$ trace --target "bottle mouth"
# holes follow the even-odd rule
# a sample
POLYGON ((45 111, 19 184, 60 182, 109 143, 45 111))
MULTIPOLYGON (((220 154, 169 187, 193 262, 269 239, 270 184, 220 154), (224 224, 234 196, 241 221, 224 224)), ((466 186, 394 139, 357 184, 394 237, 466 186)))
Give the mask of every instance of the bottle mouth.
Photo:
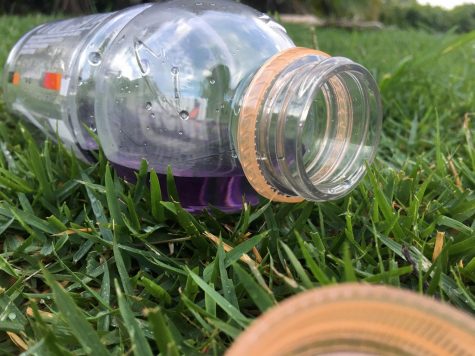
MULTIPOLYGON (((374 159, 380 138, 382 115, 381 101, 377 85, 370 73, 362 66, 342 57, 331 57, 324 53, 308 49, 296 48, 279 54, 269 60, 255 76, 243 101, 238 133, 252 135, 259 174, 271 189, 264 190, 250 182, 258 192, 270 199, 280 201, 299 201, 303 199, 316 201, 337 200, 352 190, 363 177, 367 167, 374 159), (254 131, 240 129, 245 125, 254 127, 254 131), (250 112, 255 116, 255 121, 249 120, 250 112), (255 96, 253 103, 250 96, 255 96)), ((239 139, 239 153, 247 177, 250 169, 243 155, 241 141, 239 139)))
POLYGON ((290 174, 296 181, 288 180, 295 192, 310 200, 323 200, 336 199, 345 195, 354 188, 363 177, 367 167, 374 159, 380 139, 382 110, 377 84, 365 68, 345 58, 332 57, 314 65, 308 73, 308 79, 314 78, 312 86, 307 95, 297 129, 295 160, 298 174, 290 174))

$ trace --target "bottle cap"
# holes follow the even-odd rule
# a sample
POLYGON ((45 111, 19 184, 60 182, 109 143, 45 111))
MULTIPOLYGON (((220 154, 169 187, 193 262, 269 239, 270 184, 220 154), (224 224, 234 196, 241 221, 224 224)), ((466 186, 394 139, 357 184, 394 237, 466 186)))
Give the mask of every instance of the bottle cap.
POLYGON ((375 286, 359 284, 342 284, 307 291, 285 300, 256 319, 237 339, 228 351, 226 356, 255 355, 263 356, 270 355, 473 355, 475 348, 475 319, 453 307, 416 293, 385 286, 375 286))

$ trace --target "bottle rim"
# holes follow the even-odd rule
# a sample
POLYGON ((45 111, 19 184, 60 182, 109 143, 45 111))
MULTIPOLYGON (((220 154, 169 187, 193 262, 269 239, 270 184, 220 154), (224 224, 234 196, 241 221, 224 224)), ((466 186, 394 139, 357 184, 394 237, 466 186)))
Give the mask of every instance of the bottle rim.
MULTIPOLYGON (((307 166, 303 160, 303 155, 296 155, 297 165, 301 185, 296 189, 309 200, 332 200, 337 199, 347 194, 356 187, 357 183, 362 179, 366 172, 367 164, 372 163, 376 155, 378 146, 380 141, 380 134, 382 123, 382 112, 381 101, 377 85, 375 81, 367 69, 361 65, 343 57, 331 57, 319 63, 315 66, 318 73, 309 96, 310 100, 302 114, 305 122, 304 125, 299 125, 298 129, 297 144, 303 145, 302 138, 306 126, 305 124, 309 117, 308 113, 311 100, 322 87, 333 79, 342 74, 353 73, 345 81, 353 81, 358 85, 362 85, 361 80, 363 78, 367 80, 367 89, 376 96, 374 101, 376 114, 373 131, 376 131, 376 136, 371 142, 371 150, 369 155, 363 164, 358 165, 352 169, 352 164, 354 164, 363 149, 364 143, 368 140, 369 130, 367 130, 361 139, 360 144, 357 150, 353 155, 353 159, 351 163, 347 165, 346 171, 350 173, 345 179, 346 183, 342 184, 334 183, 332 188, 324 188, 315 182, 315 175, 312 176, 307 170, 307 166), (361 78, 354 77, 354 73, 359 73, 361 78), (328 67, 324 65, 328 63, 328 67)), ((352 134, 351 130, 343 130, 339 130, 339 137, 336 139, 349 144, 352 134)), ((333 160, 333 165, 337 164, 343 153, 338 156, 338 146, 335 146, 333 150, 337 158, 333 160)), ((367 117, 363 119, 366 125, 371 124, 370 112, 367 117)), ((343 118, 339 118, 337 126, 346 126, 343 118)), ((367 95, 364 89, 360 89, 363 95, 367 95)), ((338 176, 345 176, 344 172, 340 172, 338 176)), ((310 77, 315 73, 309 73, 310 77)), ((343 83, 343 87, 349 83, 343 83)), ((332 155, 328 155, 330 160, 332 155)))
MULTIPOLYGON (((366 68, 344 57, 332 57, 323 52, 305 48, 295 47, 279 53, 267 61, 256 73, 244 96, 238 126, 238 152, 244 172, 250 183, 259 194, 273 201, 293 203, 305 200, 321 201, 337 199, 349 193, 363 177, 368 164, 374 160, 379 142, 382 122, 382 113, 381 100, 376 82, 366 68), (276 157, 277 153, 265 151, 264 159, 260 151, 266 149, 257 136, 267 138, 271 133, 262 131, 262 136, 258 134, 259 126, 265 130, 272 126, 271 121, 282 129, 289 120, 287 116, 287 107, 272 108, 278 101, 275 95, 281 95, 286 104, 295 99, 297 91, 304 90, 300 95, 305 97, 305 102, 301 104, 301 113, 295 139, 296 147, 303 147, 309 112, 317 92, 328 89, 329 83, 333 85, 333 96, 326 101, 327 106, 334 103, 337 113, 333 125, 336 129, 336 136, 329 140, 327 151, 320 163, 330 167, 331 157, 334 157, 333 166, 325 175, 325 166, 320 169, 320 182, 304 160, 304 154, 294 151, 291 169, 289 162, 276 157), (351 158, 348 163, 344 157, 346 145, 354 145, 351 126, 354 121, 357 129, 363 123, 365 132, 356 145, 357 149, 351 148, 351 158), (351 85, 361 96, 359 101, 365 101, 366 105, 360 105, 365 111, 363 113, 353 112, 352 98, 349 92, 351 85), (330 186, 323 181, 333 173, 343 177, 348 174, 341 182, 332 177, 337 183, 330 186), (372 104, 368 102, 368 93, 372 94, 372 104), (272 109, 280 114, 272 116, 272 109), (336 164, 344 162, 343 169, 336 164), (270 164, 274 157, 274 166, 270 164), (371 123, 374 127, 368 128, 371 123)), ((278 153, 279 158, 285 156, 278 153)))

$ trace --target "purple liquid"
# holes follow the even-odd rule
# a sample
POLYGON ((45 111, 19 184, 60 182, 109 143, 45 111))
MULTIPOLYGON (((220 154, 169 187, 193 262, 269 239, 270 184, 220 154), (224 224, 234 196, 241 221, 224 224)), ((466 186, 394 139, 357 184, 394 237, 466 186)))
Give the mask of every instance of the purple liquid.
MULTIPOLYGON (((175 176, 174 178, 178 193, 181 205, 189 212, 199 212, 211 206, 215 207, 224 212, 239 212, 242 208, 243 200, 255 206, 259 201, 259 196, 250 185, 245 176, 219 177, 185 177, 175 176)), ((136 182, 135 170, 112 163, 119 176, 130 182, 136 182)), ((168 200, 168 194, 165 174, 158 174, 162 195, 164 200, 168 200)))

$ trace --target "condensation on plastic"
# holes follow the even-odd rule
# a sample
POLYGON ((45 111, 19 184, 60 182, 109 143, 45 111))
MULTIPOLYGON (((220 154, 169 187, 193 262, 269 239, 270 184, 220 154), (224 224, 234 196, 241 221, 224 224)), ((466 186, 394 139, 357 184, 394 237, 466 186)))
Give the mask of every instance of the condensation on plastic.
POLYGON ((158 172, 165 172, 169 163, 175 174, 182 176, 224 176, 243 175, 232 139, 232 121, 236 119, 234 98, 241 85, 245 85, 248 77, 260 67, 265 60, 277 53, 293 45, 282 27, 263 14, 233 2, 200 2, 176 1, 155 6, 137 16, 124 27, 105 54, 98 78, 98 91, 103 97, 96 102, 96 113, 102 119, 97 121, 99 138, 109 159, 131 168, 137 168, 144 157, 158 172))
POLYGON ((285 300, 256 319, 235 341, 226 354, 228 356, 331 355, 414 355, 448 355, 467 356, 475 354, 475 319, 453 307, 416 293, 385 286, 374 286, 358 284, 343 284, 310 290, 285 300))
POLYGON ((9 109, 24 116, 53 140, 58 135, 65 144, 75 149, 78 154, 83 150, 97 149, 97 145, 87 130, 96 131, 95 122, 94 102, 97 95, 95 86, 96 70, 100 63, 105 49, 123 25, 137 14, 151 5, 141 5, 122 12, 86 16, 78 18, 57 21, 36 27, 21 38, 9 54, 4 70, 3 88, 5 101, 9 109), (18 85, 7 85, 9 73, 18 73, 19 79, 18 85), (56 87, 45 86, 45 77, 54 75, 58 82, 56 87))
POLYGON ((28 33, 15 45, 6 62, 4 82, 5 100, 10 109, 23 115, 52 138, 58 133, 63 142, 79 151, 95 150, 98 146, 89 132, 97 134, 108 159, 116 164, 134 169, 138 168, 142 159, 146 159, 151 167, 163 174, 170 164, 176 175, 201 177, 243 175, 232 140, 232 123, 239 109, 234 96, 264 61, 276 53, 294 45, 283 28, 268 16, 246 6, 229 1, 179 1, 140 5, 110 14, 94 15, 55 22, 39 26, 28 33), (45 72, 61 73, 61 85, 59 90, 46 89, 41 85, 45 72), (8 73, 21 72, 20 85, 6 86, 8 73))

